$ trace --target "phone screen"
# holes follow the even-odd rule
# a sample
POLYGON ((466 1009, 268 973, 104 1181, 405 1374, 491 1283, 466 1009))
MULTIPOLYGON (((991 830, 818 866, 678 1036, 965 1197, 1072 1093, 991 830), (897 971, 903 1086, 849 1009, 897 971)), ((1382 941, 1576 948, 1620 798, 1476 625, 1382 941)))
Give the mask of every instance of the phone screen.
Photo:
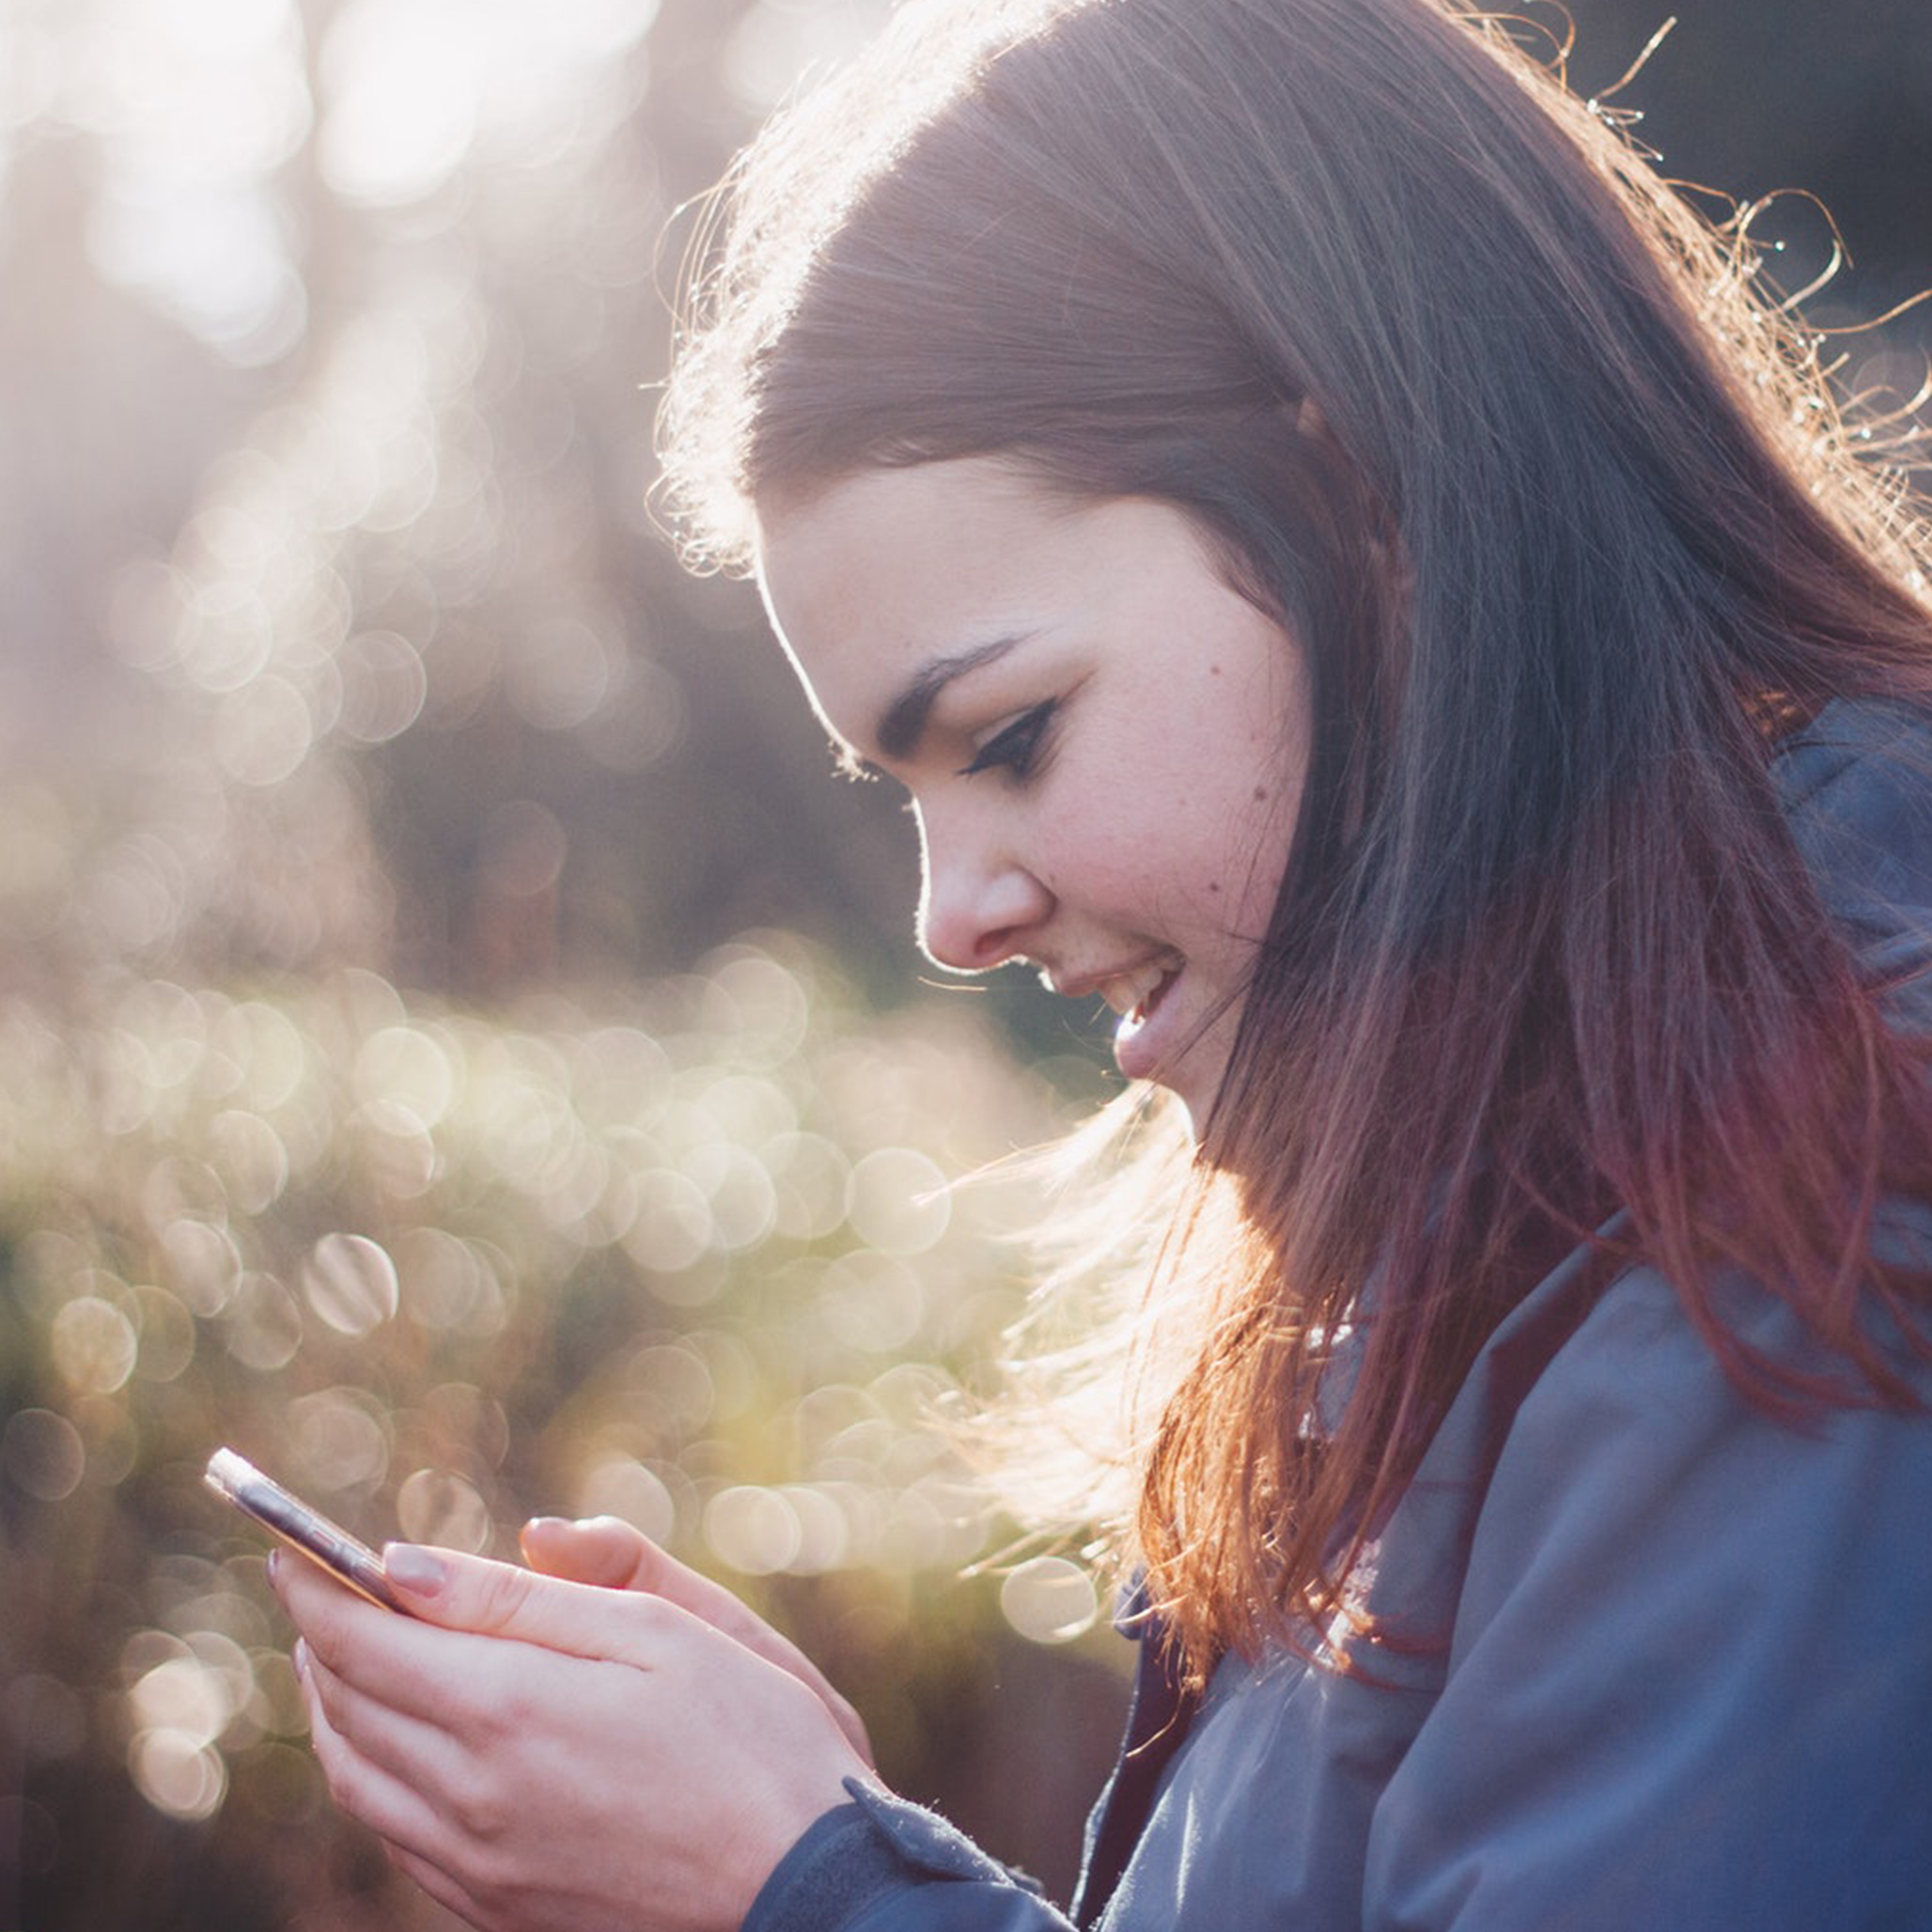
POLYGON ((389 1584, 380 1557, 364 1543, 266 1476, 236 1452, 224 1446, 212 1453, 203 1475, 206 1485, 356 1592, 387 1609, 408 1613, 389 1584))

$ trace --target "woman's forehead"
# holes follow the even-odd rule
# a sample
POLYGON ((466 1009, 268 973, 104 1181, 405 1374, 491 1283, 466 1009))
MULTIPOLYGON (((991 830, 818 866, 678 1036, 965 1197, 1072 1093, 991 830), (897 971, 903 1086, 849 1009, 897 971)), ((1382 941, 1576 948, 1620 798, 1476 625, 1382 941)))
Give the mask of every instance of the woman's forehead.
POLYGON ((1053 506, 1007 466, 971 458, 959 461, 857 472, 808 495, 793 494, 760 515, 756 579, 773 627, 836 737, 861 728, 849 714, 863 707, 865 731, 890 752, 894 741, 916 738, 918 724, 943 686, 996 659, 1040 626, 1047 599, 1071 588, 1054 581, 1045 552, 1054 534, 1053 506))

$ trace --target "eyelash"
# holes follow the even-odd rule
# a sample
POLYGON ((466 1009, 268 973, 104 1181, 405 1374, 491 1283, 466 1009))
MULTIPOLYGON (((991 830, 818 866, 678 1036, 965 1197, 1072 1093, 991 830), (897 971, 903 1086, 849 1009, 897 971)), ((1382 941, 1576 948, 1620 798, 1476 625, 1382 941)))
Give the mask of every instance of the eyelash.
POLYGON ((1056 699, 1049 699, 1030 709, 989 739, 958 775, 969 777, 1002 769, 1018 782, 1033 776, 1048 728, 1059 705, 1056 699))

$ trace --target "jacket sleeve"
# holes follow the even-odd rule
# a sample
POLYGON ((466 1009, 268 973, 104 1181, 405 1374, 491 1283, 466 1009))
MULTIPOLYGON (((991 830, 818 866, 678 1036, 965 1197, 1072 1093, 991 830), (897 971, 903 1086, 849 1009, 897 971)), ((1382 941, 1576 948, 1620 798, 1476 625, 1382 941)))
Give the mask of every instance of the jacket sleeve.
MULTIPOLYGON (((1657 1275, 1642 1270, 1619 1283, 1554 1359, 1517 1414, 1477 1520, 1441 1693, 1379 1804, 1371 1830, 1363 1895, 1366 1932, 1628 1932, 1631 1926, 1753 1926, 1755 1932, 1878 1932, 1932 1923, 1932 1419, 1872 1407, 1829 1410, 1803 1426, 1779 1424, 1739 1399, 1657 1275)), ((1753 1339, 1777 1348, 1801 1347, 1786 1312, 1764 1299, 1753 1339)), ((1922 1393, 1932 1379, 1900 1349, 1922 1393)))
POLYGON ((849 1779, 849 1802, 822 1815, 780 1862, 743 1923, 742 1932, 1071 1932, 1070 1922, 1046 1903, 1029 1882, 998 1863, 936 1814, 849 1779))

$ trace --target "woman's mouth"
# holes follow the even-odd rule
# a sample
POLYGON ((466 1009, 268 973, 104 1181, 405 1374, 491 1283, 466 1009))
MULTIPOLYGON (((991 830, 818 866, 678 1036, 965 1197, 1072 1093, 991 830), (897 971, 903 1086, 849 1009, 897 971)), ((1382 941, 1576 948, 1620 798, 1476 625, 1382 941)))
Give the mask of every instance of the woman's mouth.
POLYGON ((1110 1008, 1121 1018, 1116 1034, 1116 1043, 1132 1037, 1148 1021, 1181 970, 1181 961, 1171 958, 1152 960, 1136 969, 1106 980, 1097 989, 1110 1008))

